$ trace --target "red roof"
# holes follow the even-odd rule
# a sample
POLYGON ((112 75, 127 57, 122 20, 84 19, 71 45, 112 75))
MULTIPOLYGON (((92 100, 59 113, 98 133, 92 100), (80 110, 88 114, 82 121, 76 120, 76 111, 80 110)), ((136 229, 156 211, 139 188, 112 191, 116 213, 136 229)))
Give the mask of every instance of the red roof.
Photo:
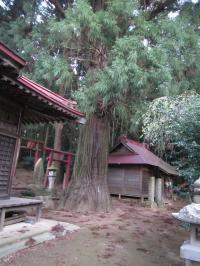
POLYGON ((146 147, 146 145, 130 139, 127 139, 126 137, 122 137, 124 138, 121 138, 120 142, 111 152, 109 158, 109 164, 136 164, 149 165, 157 167, 162 171, 168 174, 173 175, 179 175, 175 168, 170 165, 162 160, 162 159, 158 157, 149 150, 146 147), (123 153, 125 154, 115 152, 115 151, 119 145, 123 145, 127 148, 127 154, 123 153), (128 152, 129 151, 133 153, 134 154, 128 153, 128 152))
POLYGON ((78 116, 79 117, 84 117, 85 115, 81 112, 75 109, 75 108, 77 104, 76 102, 62 97, 56 93, 53 92, 37 83, 31 80, 24 76, 19 76, 17 79, 18 82, 25 86, 30 90, 34 92, 39 96, 41 96, 48 101, 54 103, 54 104, 59 106, 65 110, 66 110, 78 116))
POLYGON ((11 50, 5 45, 1 42, 0 43, 0 52, 5 53, 3 54, 7 55, 7 57, 11 59, 17 63, 22 67, 24 67, 27 63, 24 59, 15 53, 11 50))
MULTIPOLYGON (((76 109, 77 103, 74 101, 64 98, 48 89, 33 81, 24 76, 16 76, 19 74, 18 71, 19 70, 15 71, 16 75, 9 76, 10 69, 4 72, 4 76, 0 77, 3 80, 16 84, 16 86, 12 88, 13 96, 15 88, 16 97, 21 98, 21 94, 22 90, 24 94, 28 95, 29 99, 26 105, 30 105, 31 99, 34 95, 35 106, 39 106, 42 103, 47 103, 49 110, 53 111, 56 117, 56 111, 59 118, 62 114, 64 119, 70 117, 73 119, 78 119, 79 123, 84 123, 83 119, 86 115, 76 109), (19 87, 21 91, 20 93, 19 87)), ((8 64, 11 68, 15 68, 12 63, 16 64, 18 68, 22 68, 26 65, 26 61, 22 58, 16 54, 0 41, 0 62, 3 66, 8 64)), ((41 112, 48 116, 49 111, 44 112, 42 110, 41 112)), ((30 107, 33 109, 33 106, 30 107)))

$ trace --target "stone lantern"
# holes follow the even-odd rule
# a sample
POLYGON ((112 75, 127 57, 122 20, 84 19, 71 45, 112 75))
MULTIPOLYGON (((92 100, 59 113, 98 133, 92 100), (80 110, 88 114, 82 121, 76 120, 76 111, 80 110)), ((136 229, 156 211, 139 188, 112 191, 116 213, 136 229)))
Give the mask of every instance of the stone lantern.
POLYGON ((189 223, 191 225, 190 238, 190 239, 184 242, 180 248, 180 255, 185 261, 185 265, 187 266, 196 265, 200 265, 200 204, 195 203, 191 203, 193 204, 188 205, 183 208, 177 213, 173 213, 172 215, 177 219, 181 221, 189 223))
POLYGON ((193 198, 194 202, 200 204, 200 178, 198 179, 194 182, 194 197, 193 198))
POLYGON ((54 187, 55 182, 57 175, 57 169, 58 171, 57 167, 56 167, 53 165, 49 167, 48 170, 48 190, 51 191, 52 191, 52 190, 54 187))

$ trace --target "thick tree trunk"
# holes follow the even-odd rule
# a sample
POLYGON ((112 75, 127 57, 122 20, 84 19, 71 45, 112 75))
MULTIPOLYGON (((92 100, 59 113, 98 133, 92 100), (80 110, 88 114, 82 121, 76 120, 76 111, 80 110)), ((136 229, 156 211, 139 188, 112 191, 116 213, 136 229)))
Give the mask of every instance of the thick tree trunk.
POLYGON ((79 140, 78 149, 75 161, 73 175, 68 188, 65 194, 64 200, 63 204, 65 209, 71 209, 79 211, 108 211, 110 208, 110 198, 107 183, 107 171, 108 153, 109 131, 109 124, 106 117, 98 117, 97 115, 93 114, 88 120, 86 125, 83 127, 81 129, 79 140))
POLYGON ((62 138, 61 140, 62 135, 63 123, 61 122, 57 123, 59 122, 55 122, 54 125, 55 130, 54 145, 54 149, 59 150, 61 150, 61 142, 62 138))
MULTIPOLYGON (((63 124, 62 122, 56 123, 58 122, 54 123, 55 132, 54 141, 54 149, 57 150, 61 150, 62 144, 62 134, 63 124)), ((55 161, 54 164, 58 169, 57 172, 57 181, 58 185, 62 180, 61 173, 61 163, 57 161, 55 161)), ((59 159, 59 155, 58 154, 54 154, 54 159, 59 159)))

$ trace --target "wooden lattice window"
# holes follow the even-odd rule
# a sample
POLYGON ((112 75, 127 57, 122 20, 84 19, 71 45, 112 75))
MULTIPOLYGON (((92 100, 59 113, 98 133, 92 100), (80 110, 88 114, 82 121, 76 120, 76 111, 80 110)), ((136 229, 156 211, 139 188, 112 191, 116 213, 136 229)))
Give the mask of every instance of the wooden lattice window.
POLYGON ((16 139, 8 136, 2 135, 0 133, 0 196, 1 198, 4 197, 8 196, 9 190, 10 178, 13 160, 14 153, 15 147, 16 139))

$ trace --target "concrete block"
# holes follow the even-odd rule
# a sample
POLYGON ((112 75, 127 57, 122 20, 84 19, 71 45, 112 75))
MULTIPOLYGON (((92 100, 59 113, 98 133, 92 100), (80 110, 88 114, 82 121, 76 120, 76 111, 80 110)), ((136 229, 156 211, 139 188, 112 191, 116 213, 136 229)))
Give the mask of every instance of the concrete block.
POLYGON ((58 235, 61 236, 66 234, 71 233, 79 229, 79 227, 75 225, 67 223, 57 221, 53 220, 41 219, 38 223, 33 223, 33 219, 29 220, 29 221, 11 225, 5 226, 3 231, 0 234, 0 258, 13 253, 17 251, 43 242, 49 240, 55 239, 58 235), (60 232, 56 232, 60 230, 52 230, 56 227, 61 228, 60 232))

